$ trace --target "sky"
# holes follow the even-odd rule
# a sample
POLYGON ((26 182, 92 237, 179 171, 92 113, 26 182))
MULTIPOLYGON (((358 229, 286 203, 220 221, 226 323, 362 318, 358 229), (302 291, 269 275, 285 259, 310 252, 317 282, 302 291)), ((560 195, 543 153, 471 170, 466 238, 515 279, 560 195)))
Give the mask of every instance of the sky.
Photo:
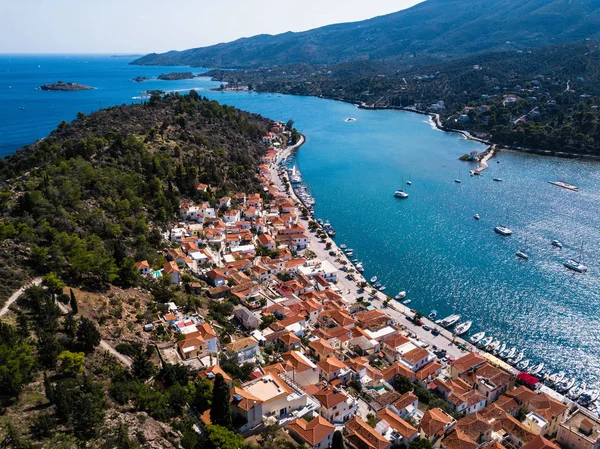
POLYGON ((401 10, 416 4, 421 0, 303 0, 277 2, 272 0, 56 0, 0 0, 0 15, 2 22, 0 29, 0 53, 86 53, 137 54, 185 49, 209 45, 258 34, 275 34, 287 31, 301 31, 333 23, 361 20, 401 10))

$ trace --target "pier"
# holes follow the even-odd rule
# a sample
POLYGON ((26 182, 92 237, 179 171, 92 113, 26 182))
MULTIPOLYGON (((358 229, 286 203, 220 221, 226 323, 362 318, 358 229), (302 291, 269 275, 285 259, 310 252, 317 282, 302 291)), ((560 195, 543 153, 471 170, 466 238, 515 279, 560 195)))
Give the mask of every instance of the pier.
POLYGON ((488 168, 488 160, 495 155, 496 151, 496 146, 497 145, 493 144, 481 153, 481 158, 479 161, 479 166, 477 169, 471 170, 471 175, 480 175, 482 171, 488 168))

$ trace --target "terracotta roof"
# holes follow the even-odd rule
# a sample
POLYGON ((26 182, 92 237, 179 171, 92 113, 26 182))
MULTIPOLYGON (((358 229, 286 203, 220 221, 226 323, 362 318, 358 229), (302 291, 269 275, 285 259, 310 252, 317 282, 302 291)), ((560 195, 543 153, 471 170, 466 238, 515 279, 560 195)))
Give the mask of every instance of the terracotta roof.
POLYGON ((510 397, 506 395, 503 395, 499 397, 495 403, 498 407, 505 411, 505 412, 510 413, 518 409, 519 408, 519 404, 515 401, 515 399, 510 397))
POLYGON ((420 426, 424 433, 429 436, 440 435, 444 433, 445 427, 455 419, 439 408, 433 408, 425 412, 421 421, 420 426))
POLYGON ((473 385, 477 383, 488 385, 491 384, 494 390, 509 383, 511 378, 509 373, 486 362, 485 363, 477 367, 477 369, 467 371, 460 375, 464 380, 473 385))
POLYGON ((441 443, 442 447, 449 449, 475 449, 479 445, 475 441, 462 431, 460 429, 456 429, 444 438, 441 443))
POLYGON ((388 409, 384 408, 377 413, 377 417, 381 419, 386 421, 391 427, 399 432, 404 438, 409 439, 413 437, 418 431, 414 427, 394 413, 388 409))
POLYGON ((393 403, 393 405, 396 409, 400 411, 404 409, 416 401, 418 401, 418 397, 413 393, 412 392, 408 392, 404 394, 401 397, 393 403))
POLYGON ((567 408, 567 406, 559 402, 551 397, 546 393, 542 392, 534 397, 529 401, 529 408, 535 411, 539 415, 540 415, 549 421, 562 414, 567 408))
POLYGON ((343 362, 334 357, 328 357, 328 358, 317 363, 318 367, 327 374, 331 374, 337 371, 342 369, 347 368, 347 365, 343 362))
POLYGON ((473 367, 480 365, 485 362, 485 358, 475 353, 470 353, 454 361, 452 365, 459 373, 463 372, 473 367))
POLYGON ((299 436, 303 440, 313 447, 335 431, 335 427, 331 423, 321 416, 319 415, 308 422, 303 418, 299 418, 295 419, 288 424, 288 428, 299 436))
POLYGON ((175 273, 179 273, 181 271, 180 270, 176 263, 172 261, 170 262, 166 262, 163 266, 164 272, 167 274, 175 273))
POLYGON ((409 369, 404 365, 397 362, 382 371, 383 379, 387 381, 393 378, 397 375, 400 375, 408 378, 412 378, 414 376, 414 372, 409 369))
POLYGON ((548 440, 542 436, 538 435, 531 439, 527 444, 523 445, 521 449, 560 449, 560 446, 559 446, 553 442, 548 440))
POLYGON ((300 338, 296 336, 293 332, 288 332, 290 333, 285 334, 278 338, 286 345, 289 346, 293 344, 296 344, 301 342, 300 338))
POLYGON ((321 405, 327 409, 329 409, 347 400, 348 396, 341 390, 332 388, 331 386, 328 386, 314 393, 313 395, 321 404, 321 405))
POLYGON ((436 375, 441 370, 442 366, 437 361, 433 361, 422 368, 416 372, 416 378, 422 381, 433 375, 436 375))
POLYGON ((206 322, 196 326, 197 329, 200 334, 205 340, 215 338, 218 336, 216 334, 209 324, 206 322))
POLYGON ((521 423, 509 414, 505 414, 505 416, 500 420, 502 428, 508 433, 514 436, 522 442, 526 443, 532 440, 536 435, 527 428, 521 423))
POLYGON ((407 343, 411 341, 405 336, 400 334, 396 335, 391 337, 383 341, 383 344, 388 346, 394 349, 407 343))
POLYGON ((215 375, 220 374, 223 376, 224 380, 228 383, 232 382, 232 378, 218 365, 214 365, 216 366, 211 367, 206 370, 199 373, 198 376, 202 378, 209 378, 209 373, 211 373, 215 375))
POLYGON ((247 411, 251 410, 254 406, 263 402, 261 399, 253 395, 241 388, 234 386, 231 390, 231 402, 241 409, 247 411))
POLYGON ((309 364, 312 363, 300 355, 297 351, 288 351, 288 352, 281 354, 281 356, 285 362, 284 367, 288 367, 298 373, 313 369, 314 365, 309 364))
POLYGON ((135 265, 138 270, 148 268, 150 268, 149 264, 147 260, 143 260, 143 261, 136 262, 135 265))
POLYGON ((477 412, 465 416, 457 421, 456 427, 476 441, 480 441, 481 437, 491 431, 496 430, 493 425, 488 421, 490 420, 477 412))
POLYGON ((335 348, 329 344, 325 339, 319 338, 318 340, 314 340, 309 342, 309 347, 319 354, 322 355, 326 355, 331 354, 335 352, 335 348))
POLYGON ((349 442, 358 448, 379 449, 384 449, 389 447, 391 443, 367 424, 356 416, 345 424, 345 429, 347 433, 346 437, 349 442))
POLYGON ((429 351, 423 348, 415 348, 408 352, 402 356, 402 359, 412 364, 414 364, 425 358, 429 356, 429 351))

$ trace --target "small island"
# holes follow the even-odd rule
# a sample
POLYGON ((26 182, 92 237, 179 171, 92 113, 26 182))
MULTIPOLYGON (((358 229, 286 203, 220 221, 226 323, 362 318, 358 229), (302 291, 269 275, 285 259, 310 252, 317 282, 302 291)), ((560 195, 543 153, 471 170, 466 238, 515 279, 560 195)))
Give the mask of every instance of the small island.
POLYGON ((135 82, 143 82, 150 79, 149 77, 139 76, 132 79, 135 82))
POLYGON ((65 83, 61 81, 55 83, 45 84, 39 87, 41 90, 52 91, 71 91, 92 90, 96 88, 94 87, 81 84, 69 82, 65 83))
POLYGON ((162 80, 177 80, 192 79, 196 76, 191 72, 172 72, 170 73, 164 74, 160 74, 157 79, 162 80))

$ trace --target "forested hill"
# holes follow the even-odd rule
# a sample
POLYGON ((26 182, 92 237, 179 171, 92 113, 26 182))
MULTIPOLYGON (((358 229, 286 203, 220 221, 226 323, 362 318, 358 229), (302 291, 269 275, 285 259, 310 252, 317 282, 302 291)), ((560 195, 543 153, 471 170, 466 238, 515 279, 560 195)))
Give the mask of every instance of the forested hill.
POLYGON ((289 32, 277 35, 261 35, 212 46, 143 56, 132 63, 140 65, 185 65, 215 68, 242 68, 272 66, 301 63, 330 64, 369 60, 407 61, 428 63, 485 51, 511 50, 557 43, 578 41, 590 37, 600 36, 600 0, 427 0, 408 9, 364 21, 332 25, 298 33, 289 32))
POLYGON ((216 187, 207 199, 213 200, 216 195, 242 190, 257 191, 256 168, 264 149, 261 139, 271 124, 269 120, 200 98, 194 91, 187 95, 168 95, 163 98, 156 94, 144 105, 121 106, 99 111, 88 116, 81 114, 70 124, 63 122, 49 137, 0 161, 0 269, 3 279, 0 295, 0 304, 32 268, 40 272, 54 271, 75 281, 102 284, 108 282, 126 284, 134 260, 154 260, 160 237, 157 232, 168 222, 176 219, 180 197, 198 197, 195 186, 199 182, 216 187))

